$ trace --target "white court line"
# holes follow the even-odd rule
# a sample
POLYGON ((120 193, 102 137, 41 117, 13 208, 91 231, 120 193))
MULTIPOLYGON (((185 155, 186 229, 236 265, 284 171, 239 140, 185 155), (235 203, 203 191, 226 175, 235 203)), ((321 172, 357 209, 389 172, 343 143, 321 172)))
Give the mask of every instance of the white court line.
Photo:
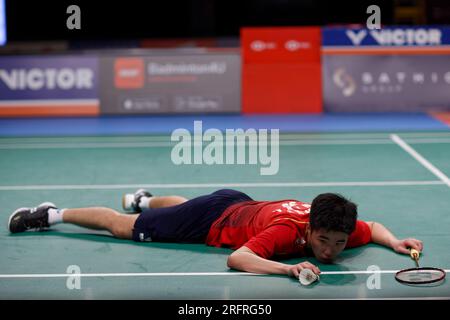
MULTIPOLYGON (((55 149, 100 148, 144 148, 167 147, 174 147, 178 142, 171 142, 166 140, 166 142, 159 141, 151 142, 118 142, 78 143, 80 142, 72 143, 13 143, 6 143, 0 144, 0 149, 55 149)), ((372 140, 325 140, 321 141, 313 140, 281 140, 277 143, 269 143, 269 145, 291 146, 302 145, 358 145, 381 144, 394 144, 389 139, 380 139, 376 140, 372 140)), ((253 146, 258 146, 258 143, 236 143, 233 145, 246 147, 253 146)), ((434 143, 449 143, 450 141, 444 142, 439 141, 434 143)))
MULTIPOLYGON (((149 141, 166 141, 170 136, 170 134, 148 134, 146 135, 132 135, 100 136, 96 135, 86 136, 70 136, 60 137, 54 136, 32 137, 27 136, 19 137, 0 137, 0 142, 34 141, 41 142, 43 139, 49 141, 60 141, 65 142, 68 140, 74 141, 79 140, 83 141, 90 140, 117 140, 126 141, 130 140, 149 141)), ((280 132, 280 138, 289 140, 302 139, 351 139, 389 139, 389 133, 365 133, 361 132, 355 133, 342 133, 338 132, 334 133, 286 133, 280 132)), ((398 134, 405 138, 450 138, 450 130, 443 132, 399 132, 398 134)))
POLYGON ((77 273, 55 274, 0 274, 0 278, 53 278, 76 277, 159 277, 182 276, 240 276, 244 275, 255 276, 261 276, 261 274, 248 273, 242 272, 197 272, 199 273, 194 272, 190 273, 77 273))
POLYGON ((98 185, 26 185, 0 186, 0 191, 18 191, 41 190, 81 190, 85 189, 94 190, 126 189, 145 188, 173 189, 180 188, 188 189, 193 188, 221 188, 244 187, 253 187, 257 188, 274 187, 331 187, 338 186, 342 187, 365 186, 407 186, 430 185, 441 185, 445 183, 437 180, 435 181, 380 181, 334 182, 277 182, 255 183, 211 183, 179 184, 120 184, 98 185))
MULTIPOLYGON (((129 141, 134 142, 164 142, 169 140, 170 134, 162 135, 155 135, 144 135, 106 136, 77 136, 55 137, 51 136, 39 137, 0 137, 0 143, 16 143, 20 142, 25 143, 32 143, 34 142, 41 143, 45 140, 46 143, 56 142, 60 142, 64 143, 69 142, 97 142, 102 143, 106 141, 115 142, 125 142, 129 141)), ((389 139, 389 133, 318 133, 314 134, 304 133, 280 133, 280 140, 349 140, 380 139, 389 139)), ((398 133, 403 137, 409 140, 415 138, 419 139, 450 138, 450 130, 446 132, 404 132, 398 133)))
MULTIPOLYGON (((52 274, 0 274, 0 279, 21 278, 53 278, 76 277, 178 277, 201 276, 267 276, 266 274, 262 274, 242 272, 197 272, 177 273, 172 273, 74 273, 52 274)), ((325 271, 320 273, 320 275, 348 275, 371 274, 379 273, 380 274, 394 274, 401 270, 363 270, 357 271, 325 271)), ((450 269, 445 269, 444 271, 449 274, 450 269)))
POLYGON ((444 143, 450 143, 450 139, 448 138, 437 138, 439 139, 433 138, 408 138, 407 140, 409 144, 430 144, 437 143, 435 144, 444 143))
POLYGON ((102 148, 141 148, 164 147, 171 147, 175 146, 175 143, 167 142, 114 142, 92 143, 72 143, 26 143, 4 144, 0 144, 0 149, 7 149, 5 150, 14 149, 67 149, 102 148))
MULTIPOLYGON (((280 132, 280 137, 289 138, 320 139, 368 139, 385 138, 389 138, 389 133, 380 133, 376 132, 368 133, 338 133, 340 132, 332 133, 288 133, 280 132)), ((446 138, 450 138, 450 130, 445 131, 437 132, 398 132, 398 134, 406 138, 438 138, 442 137, 446 138)))
POLYGON ((448 186, 450 187, 450 179, 426 159, 416 151, 397 135, 392 133, 391 138, 391 139, 407 152, 420 163, 432 173, 436 176, 444 183, 448 186))
MULTIPOLYGON (((163 141, 133 141, 111 142, 81 142, 77 141, 55 142, 17 142, 0 143, 0 149, 6 150, 23 149, 62 149, 107 148, 146 148, 169 147, 173 147, 178 143, 167 140, 163 141)), ((374 145, 378 144, 382 145, 387 144, 394 144, 392 140, 387 138, 385 139, 371 139, 367 140, 361 139, 339 140, 321 140, 315 139, 311 140, 301 139, 293 140, 282 139, 277 143, 272 145, 289 146, 314 145, 374 145)), ((410 144, 445 144, 450 143, 450 139, 420 138, 407 139, 410 144)), ((258 143, 235 143, 235 146, 258 146, 258 143)))

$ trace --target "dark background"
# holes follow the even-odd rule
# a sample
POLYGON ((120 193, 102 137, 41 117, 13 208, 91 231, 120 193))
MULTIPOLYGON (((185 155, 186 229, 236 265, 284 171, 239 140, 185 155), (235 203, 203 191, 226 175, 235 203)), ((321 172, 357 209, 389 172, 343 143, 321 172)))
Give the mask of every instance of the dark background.
POLYGON ((125 0, 113 1, 91 0, 57 0, 53 1, 45 0, 30 1, 20 0, 6 0, 7 24, 8 40, 50 40, 131 38, 196 37, 219 37, 238 36, 240 26, 255 26, 318 25, 348 23, 364 23, 368 16, 365 12, 369 4, 378 3, 382 9, 382 23, 390 23, 392 19, 392 8, 393 0, 354 0, 243 0, 239 1, 229 0, 186 0, 182 1, 166 0, 125 0), (66 27, 66 8, 72 4, 80 5, 82 29, 69 31, 66 27))
POLYGON ((450 23, 450 0, 240 0, 184 0, 180 1, 168 0, 121 0, 115 1, 93 0, 6 0, 7 25, 8 41, 45 40, 80 40, 113 39, 172 38, 217 37, 238 37, 241 26, 288 26, 354 24, 365 24, 368 17, 366 10, 369 5, 376 4, 380 6, 383 26, 399 22, 394 19, 394 7, 404 4, 423 2, 427 24, 441 24, 450 23), (70 30, 66 29, 67 7, 73 3, 81 7, 81 30, 70 30))

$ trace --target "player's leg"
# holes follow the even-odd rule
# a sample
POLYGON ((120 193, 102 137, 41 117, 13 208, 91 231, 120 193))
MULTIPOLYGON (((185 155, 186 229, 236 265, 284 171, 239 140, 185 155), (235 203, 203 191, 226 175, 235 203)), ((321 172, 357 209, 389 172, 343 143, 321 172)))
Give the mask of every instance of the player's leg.
POLYGON ((91 229, 102 230, 106 230, 112 233, 115 237, 123 239, 132 239, 132 232, 135 222, 139 215, 140 214, 134 214, 130 215, 126 214, 122 214, 112 209, 104 207, 92 207, 90 208, 85 208, 65 209, 63 213, 63 222, 72 224, 91 229))
POLYGON ((36 229, 40 230, 51 226, 58 223, 71 223, 82 227, 99 230, 107 230, 117 237, 124 239, 131 239, 133 227, 138 215, 127 215, 121 214, 112 209, 100 207, 73 209, 59 209, 52 203, 44 203, 34 208, 21 208, 16 210, 9 218, 8 227, 11 233, 23 232, 32 229, 36 229))

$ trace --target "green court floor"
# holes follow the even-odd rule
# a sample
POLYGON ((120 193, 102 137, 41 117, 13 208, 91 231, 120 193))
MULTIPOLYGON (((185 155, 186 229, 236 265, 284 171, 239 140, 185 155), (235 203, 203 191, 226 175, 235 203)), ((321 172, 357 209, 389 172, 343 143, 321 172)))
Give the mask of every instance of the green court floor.
MULTIPOLYGON (((11 235, 7 230, 8 217, 17 207, 34 206, 45 201, 51 201, 61 208, 71 207, 106 206, 121 210, 121 194, 144 186, 157 195, 180 195, 190 198, 225 187, 239 189, 257 200, 296 199, 309 202, 321 192, 339 192, 359 204, 359 219, 382 222, 400 238, 413 237, 424 240, 424 250, 420 264, 450 270, 450 132, 403 132, 397 134, 404 146, 387 133, 285 134, 280 136, 279 174, 271 176, 260 175, 260 165, 174 165, 171 160, 172 143, 169 136, 66 137, 0 138, 0 299, 273 299, 450 298, 450 280, 433 287, 413 287, 397 283, 393 277, 396 270, 415 266, 410 258, 373 244, 364 247, 346 250, 335 264, 324 265, 312 258, 307 258, 324 272, 320 281, 309 287, 302 286, 295 279, 284 276, 255 275, 229 270, 225 262, 232 250, 196 244, 139 243, 115 239, 105 232, 92 231, 69 225, 56 225, 48 231, 11 235), (70 266, 77 266, 82 275, 79 279, 67 274, 70 266), (413 149, 413 153, 406 151, 405 144, 413 149)), ((294 264, 306 259, 297 258, 285 262, 294 264)))

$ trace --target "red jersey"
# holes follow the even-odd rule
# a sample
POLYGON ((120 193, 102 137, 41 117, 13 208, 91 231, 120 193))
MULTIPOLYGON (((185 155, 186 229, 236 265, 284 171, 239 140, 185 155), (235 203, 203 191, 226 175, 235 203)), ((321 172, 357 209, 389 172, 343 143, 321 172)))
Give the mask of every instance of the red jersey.
MULTIPOLYGON (((309 223, 310 204, 294 200, 282 200, 278 201, 250 201, 240 202, 227 208, 219 218, 214 222, 209 231, 206 241, 207 246, 226 247, 237 249, 244 245, 261 257, 266 258, 274 256, 304 256, 306 244, 305 236, 306 228, 309 223)), ((358 220, 354 231, 348 238, 346 248, 364 245, 371 241, 371 230, 366 222, 358 220)))

